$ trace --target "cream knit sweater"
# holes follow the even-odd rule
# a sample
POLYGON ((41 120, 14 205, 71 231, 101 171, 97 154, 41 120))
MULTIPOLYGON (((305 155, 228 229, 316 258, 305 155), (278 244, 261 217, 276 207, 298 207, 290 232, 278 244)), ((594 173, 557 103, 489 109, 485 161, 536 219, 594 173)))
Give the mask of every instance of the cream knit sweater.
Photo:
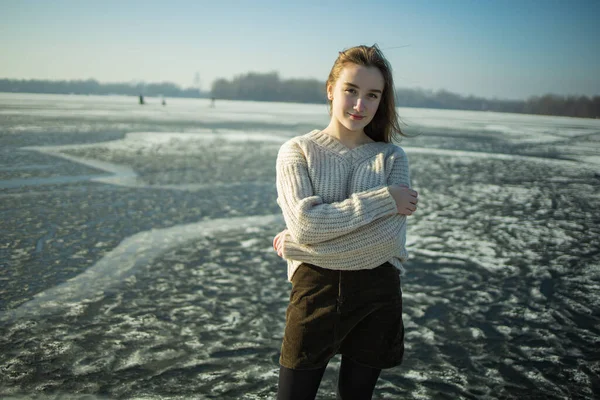
POLYGON ((408 254, 405 248, 406 236, 406 217, 397 213, 396 204, 388 189, 389 185, 398 184, 410 185, 408 162, 405 152, 399 147, 391 143, 371 142, 350 150, 336 139, 318 130, 290 139, 280 147, 276 163, 278 203, 281 208, 289 232, 283 238, 283 257, 288 261, 288 277, 289 281, 302 261, 328 269, 345 270, 372 269, 388 261, 403 271, 402 262, 407 259, 408 254))

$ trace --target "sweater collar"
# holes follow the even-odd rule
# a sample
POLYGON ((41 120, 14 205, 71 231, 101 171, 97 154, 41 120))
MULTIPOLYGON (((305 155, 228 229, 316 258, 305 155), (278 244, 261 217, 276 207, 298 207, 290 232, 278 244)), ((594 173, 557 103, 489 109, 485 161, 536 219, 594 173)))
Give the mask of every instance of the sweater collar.
POLYGON ((351 149, 346 146, 336 139, 320 130, 314 130, 307 134, 308 138, 320 145, 342 156, 352 156, 352 159, 356 157, 360 158, 372 155, 380 150, 382 145, 387 144, 383 142, 371 142, 363 144, 351 149))

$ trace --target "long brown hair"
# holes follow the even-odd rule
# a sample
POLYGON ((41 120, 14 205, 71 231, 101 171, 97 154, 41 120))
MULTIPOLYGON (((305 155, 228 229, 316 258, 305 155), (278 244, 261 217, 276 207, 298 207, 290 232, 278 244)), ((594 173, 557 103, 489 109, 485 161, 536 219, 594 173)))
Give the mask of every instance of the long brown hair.
MULTIPOLYGON (((371 47, 363 45, 353 47, 340 52, 338 57, 334 63, 326 83, 326 88, 330 86, 334 86, 342 70, 346 64, 351 63, 366 67, 374 67, 378 68, 384 79, 384 87, 381 100, 375 115, 371 122, 364 128, 364 132, 373 140, 379 142, 390 142, 394 139, 401 139, 397 136, 406 136, 401 130, 398 119, 398 115, 395 104, 395 92, 392 73, 392 68, 377 45, 375 44, 371 47)), ((331 116, 331 109, 332 101, 328 99, 329 111, 331 116)))

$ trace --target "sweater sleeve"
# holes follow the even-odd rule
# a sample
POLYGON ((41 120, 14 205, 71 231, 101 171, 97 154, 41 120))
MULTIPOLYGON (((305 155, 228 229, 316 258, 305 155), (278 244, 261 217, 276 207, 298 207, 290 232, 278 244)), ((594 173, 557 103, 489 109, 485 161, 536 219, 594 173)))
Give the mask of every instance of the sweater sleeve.
POLYGON ((312 244, 327 241, 353 231, 381 217, 397 214, 396 204, 387 187, 381 186, 365 191, 353 194, 347 199, 341 202, 325 203, 321 197, 314 194, 312 185, 308 170, 308 163, 299 145, 293 141, 288 141, 280 149, 276 163, 278 203, 281 208, 287 227, 294 242, 301 244, 312 244))
POLYGON ((390 166, 390 170, 388 174, 387 183, 389 185, 405 185, 409 187, 411 186, 409 169, 408 158, 404 150, 400 147, 396 146, 395 152, 393 154, 393 162, 388 164, 390 166))
POLYGON ((324 242, 311 245, 305 245, 295 242, 288 233, 283 238, 283 258, 293 260, 310 263, 327 269, 344 270, 354 270, 375 268, 394 257, 398 257, 402 262, 409 256, 405 249, 406 227, 406 217, 399 214, 379 219, 361 228, 346 235, 324 242))

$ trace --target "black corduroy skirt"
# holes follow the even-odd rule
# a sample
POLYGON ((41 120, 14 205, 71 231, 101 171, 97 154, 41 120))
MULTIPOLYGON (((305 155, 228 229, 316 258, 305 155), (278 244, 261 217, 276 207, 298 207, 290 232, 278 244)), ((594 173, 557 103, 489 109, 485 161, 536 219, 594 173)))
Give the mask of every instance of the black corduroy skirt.
POLYGON ((307 263, 302 263, 292 277, 292 289, 290 295, 290 301, 286 314, 286 326, 281 350, 280 365, 292 369, 312 369, 324 367, 334 355, 341 354, 350 358, 355 362, 374 368, 384 369, 399 365, 402 361, 404 350, 404 327, 402 319, 402 296, 399 270, 389 262, 371 270, 343 271, 326 269, 307 263))

